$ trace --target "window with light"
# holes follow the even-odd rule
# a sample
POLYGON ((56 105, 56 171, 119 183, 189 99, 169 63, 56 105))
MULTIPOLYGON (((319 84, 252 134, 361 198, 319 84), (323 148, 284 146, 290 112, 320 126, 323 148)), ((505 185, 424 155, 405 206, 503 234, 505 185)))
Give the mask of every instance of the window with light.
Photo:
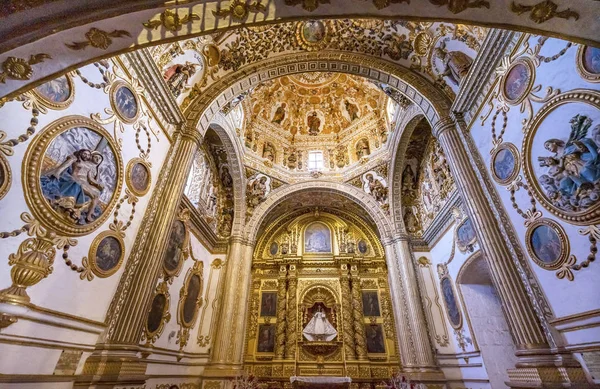
POLYGON ((322 170, 324 165, 323 158, 323 153, 320 151, 309 151, 309 155, 308 166, 309 170, 322 170))

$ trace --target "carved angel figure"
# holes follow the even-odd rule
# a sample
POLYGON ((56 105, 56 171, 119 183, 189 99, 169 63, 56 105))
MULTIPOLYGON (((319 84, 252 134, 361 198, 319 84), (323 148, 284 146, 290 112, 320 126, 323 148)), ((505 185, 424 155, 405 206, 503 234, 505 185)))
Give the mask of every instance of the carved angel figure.
POLYGON ((443 77, 448 76, 452 82, 458 86, 462 80, 467 74, 473 62, 472 58, 460 51, 450 51, 446 50, 446 45, 444 41, 434 50, 435 54, 443 64, 443 69, 439 76, 440 78, 443 77))

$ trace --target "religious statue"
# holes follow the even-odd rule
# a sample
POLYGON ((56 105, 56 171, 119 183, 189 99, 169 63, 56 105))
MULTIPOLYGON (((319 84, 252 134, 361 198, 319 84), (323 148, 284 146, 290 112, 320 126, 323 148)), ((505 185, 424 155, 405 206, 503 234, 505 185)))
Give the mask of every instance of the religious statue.
POLYGON ((342 168, 348 164, 349 163, 349 159, 347 149, 345 145, 341 144, 337 146, 335 151, 336 155, 335 154, 336 165, 338 168, 342 168))
POLYGON ((263 175, 254 179, 248 184, 247 195, 247 203, 250 208, 254 208, 264 200, 269 190, 267 183, 267 177, 263 175))
POLYGON ((375 200, 384 205, 387 200, 388 194, 388 188, 384 186, 382 182, 378 178, 377 180, 372 174, 368 173, 370 174, 366 174, 365 179, 367 180, 369 193, 375 198, 375 200))
POLYGON ((187 84, 188 80, 192 77, 196 70, 195 65, 189 62, 184 63, 186 64, 176 64, 168 68, 163 77, 175 97, 179 96, 187 84))
POLYGON ((443 69, 439 76, 440 77, 448 76, 452 81, 452 82, 458 86, 463 78, 467 75, 470 68, 473 62, 472 58, 460 51, 450 51, 446 50, 446 45, 444 41, 435 50, 435 55, 443 62, 443 69))
POLYGON ((310 341, 330 341, 334 339, 337 335, 337 330, 331 325, 322 309, 320 305, 319 305, 317 310, 314 314, 312 318, 303 330, 303 335, 310 341))
POLYGON ((252 148, 253 138, 253 133, 251 129, 247 129, 247 130, 244 137, 245 139, 245 145, 246 147, 251 149, 252 148))
POLYGON ((276 110, 273 117, 272 122, 280 125, 282 123, 285 118, 286 112, 285 114, 286 103, 282 103, 276 110))
POLYGON ((421 230, 419 223, 412 209, 411 208, 407 208, 405 213, 404 216, 404 220, 406 228, 406 230, 410 233, 416 233, 421 230))
POLYGON ((267 159, 272 162, 274 162, 275 158, 275 150, 274 146, 270 143, 265 143, 263 147, 263 158, 267 159))
POLYGON ((358 107, 354 104, 347 100, 345 100, 345 107, 348 114, 351 122, 359 118, 359 114, 358 116, 359 111, 358 107))
POLYGON ((228 169, 227 165, 222 167, 221 176, 221 181, 224 187, 229 188, 233 186, 233 181, 228 169))
POLYGON ((409 199, 414 199, 416 195, 416 178, 411 165, 408 163, 404 170, 402 178, 402 195, 409 199))
POLYGON ((46 198, 50 201, 53 207, 61 209, 76 223, 92 222, 102 211, 98 205, 104 187, 98 182, 99 168, 104 158, 100 152, 82 148, 67 157, 61 165, 45 173, 41 178, 41 185, 46 198))
POLYGON ((319 126, 320 128, 321 121, 317 115, 317 112, 313 112, 312 114, 308 116, 307 120, 308 128, 308 134, 312 136, 316 136, 320 133, 319 126))
POLYGON ((357 159, 360 159, 370 154, 370 150, 368 140, 364 138, 363 137, 356 145, 356 151, 357 159))

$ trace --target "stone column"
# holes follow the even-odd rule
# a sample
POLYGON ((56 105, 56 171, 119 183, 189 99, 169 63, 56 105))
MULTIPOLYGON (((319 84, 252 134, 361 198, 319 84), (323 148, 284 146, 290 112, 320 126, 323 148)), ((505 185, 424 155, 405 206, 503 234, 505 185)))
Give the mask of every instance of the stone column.
POLYGON ((296 269, 296 265, 290 265, 288 276, 288 287, 287 310, 287 316, 286 323, 287 327, 286 332, 286 350, 285 355, 286 359, 295 359, 296 355, 297 337, 298 337, 297 330, 298 324, 297 313, 298 309, 297 304, 297 286, 298 282, 296 269))
POLYGON ((341 275, 340 280, 342 304, 342 322, 344 346, 345 356, 346 360, 356 360, 356 347, 353 322, 351 297, 350 280, 348 272, 348 268, 346 264, 341 264, 341 275))
POLYGON ((360 360, 364 360, 368 359, 366 344, 366 338, 364 324, 361 289, 360 288, 360 280, 357 267, 354 264, 351 268, 352 280, 352 310, 355 342, 356 348, 355 347, 357 358, 360 360))
POLYGON ((213 344, 210 364, 205 370, 204 375, 208 377, 224 378, 238 375, 242 367, 243 357, 244 337, 245 339, 247 313, 253 249, 253 244, 236 235, 229 238, 229 246, 227 258, 227 266, 225 278, 226 282, 221 304, 221 308, 213 344))
POLYGON ((109 381, 114 382, 136 382, 136 377, 143 379, 147 365, 138 357, 139 344, 149 308, 161 269, 163 254, 166 248, 170 229, 176 215, 195 153, 202 140, 201 135, 196 129, 183 126, 174 135, 174 139, 162 168, 122 276, 107 315, 107 328, 100 338, 95 350, 86 360, 82 374, 77 381, 76 386, 86 386, 91 382, 109 381))
POLYGON ((496 219, 477 176, 477 167, 471 164, 469 153, 477 150, 467 151, 463 138, 470 135, 461 133, 461 126, 451 117, 441 118, 433 129, 433 134, 439 141, 448 161, 452 175, 463 198, 466 210, 476 232, 479 244, 488 264, 493 282, 501 300, 505 315, 517 350, 518 368, 513 371, 509 370, 509 378, 518 386, 536 381, 548 383, 547 379, 555 383, 579 381, 580 376, 578 365, 567 355, 551 356, 547 337, 536 314, 532 300, 528 295, 516 265, 513 261, 511 253, 504 240, 496 219), (557 366, 564 366, 557 370, 557 366))
POLYGON ((441 379, 443 375, 436 364, 432 346, 427 329, 427 325, 418 286, 412 251, 410 247, 408 236, 402 235, 395 238, 385 246, 388 263, 388 275, 390 291, 399 340, 402 364, 405 371, 415 373, 410 375, 415 379, 441 379), (422 372, 427 374, 422 375, 416 374, 422 372))
POLYGON ((278 280, 277 309, 276 347, 275 352, 277 359, 283 359, 285 355, 286 335, 286 308, 287 304, 286 300, 287 286, 286 278, 287 274, 287 267, 281 264, 280 268, 278 280))

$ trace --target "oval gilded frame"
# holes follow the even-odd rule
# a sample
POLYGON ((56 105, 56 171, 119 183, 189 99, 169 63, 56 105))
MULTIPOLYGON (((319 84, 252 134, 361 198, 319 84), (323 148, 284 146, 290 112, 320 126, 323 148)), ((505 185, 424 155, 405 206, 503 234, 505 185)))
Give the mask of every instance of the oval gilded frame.
POLYGON ((9 162, 1 153, 0 155, 0 170, 2 170, 4 177, 4 181, 0 185, 0 200, 7 194, 11 187, 12 183, 12 173, 9 162))
POLYGON ((131 124, 135 123, 138 119, 141 113, 141 108, 140 99, 137 93, 133 87, 128 83, 122 80, 118 80, 112 84, 109 92, 109 96, 111 107, 114 113, 122 122, 127 124, 131 124), (131 118, 126 117, 122 114, 118 108, 116 101, 116 94, 118 90, 123 87, 128 88, 134 97, 137 107, 137 111, 135 117, 131 118))
POLYGON ((184 226, 185 232, 184 238, 181 247, 181 254, 178 260, 178 263, 176 268, 172 270, 167 269, 165 265, 165 257, 167 253, 167 249, 163 254, 162 263, 162 268, 166 278, 171 278, 177 277, 180 273, 182 269, 184 261, 188 258, 190 251, 190 229, 186 222, 189 220, 189 215, 184 209, 174 221, 169 232, 169 240, 171 237, 173 227, 177 221, 181 222, 184 226))
POLYGON ((444 304, 446 314, 449 322, 453 329, 458 330, 462 329, 463 323, 463 314, 461 308, 460 302, 458 297, 457 290, 449 275, 444 275, 440 280, 440 290, 444 304), (452 289, 454 297, 455 302, 457 306, 458 311, 460 320, 458 324, 453 323, 450 317, 448 306, 445 296, 443 292, 443 284, 444 280, 448 280, 452 289))
POLYGON ((535 199, 539 202, 554 215, 570 223, 577 225, 582 225, 595 224, 600 222, 600 201, 594 205, 585 210, 577 212, 571 212, 558 208, 549 201, 540 186, 537 179, 531 161, 531 145, 539 127, 550 113, 560 106, 571 103, 582 103, 590 105, 600 111, 600 91, 584 89, 576 89, 571 91, 560 94, 548 101, 538 112, 526 127, 522 145, 521 156, 525 178, 531 188, 535 199))
POLYGON ((63 102, 57 102, 49 100, 38 91, 37 92, 37 87, 30 90, 30 92, 41 105, 47 108, 55 110, 63 110, 70 106, 74 100, 75 96, 75 85, 72 78, 70 74, 67 73, 60 77, 66 77, 70 90, 69 98, 63 102))
POLYGON ((468 217, 465 217, 456 227, 454 231, 454 238, 460 252, 465 253, 468 251, 472 251, 472 247, 477 241, 477 237, 476 233, 475 236, 468 242, 464 244, 460 241, 458 237, 458 233, 459 229, 469 221, 471 222, 471 225, 474 230, 474 227, 472 223, 468 217))
POLYGON ((193 266, 187 271, 182 288, 180 290, 180 298, 178 304, 178 323, 184 328, 192 328, 197 318, 200 309, 203 304, 203 299, 202 294, 204 285, 203 272, 203 263, 200 261, 196 261, 193 266), (193 276, 198 276, 200 281, 199 288, 199 292, 196 301, 194 314, 192 319, 189 323, 185 321, 184 312, 184 304, 189 292, 189 284, 193 276))
POLYGON ((521 168, 521 164, 520 153, 517 147, 513 144, 508 142, 504 142, 496 149, 492 155, 490 162, 490 170, 492 174, 493 179, 498 183, 502 185, 506 185, 514 181, 518 176, 521 168), (495 160, 497 156, 502 150, 508 150, 513 156, 515 163, 513 172, 505 179, 501 179, 497 174, 495 168, 495 160))
POLYGON ((73 115, 58 119, 46 126, 27 148, 23 161, 22 176, 24 196, 26 201, 34 216, 44 227, 66 236, 81 236, 91 233, 104 223, 111 216, 111 211, 118 200, 123 182, 123 164, 118 146, 110 134, 99 124, 85 117, 77 115, 73 115), (53 209, 48 201, 43 195, 40 182, 45 154, 52 141, 62 133, 76 127, 84 127, 102 136, 107 142, 113 153, 117 170, 117 174, 114 192, 103 213, 93 222, 83 225, 77 225, 53 209))
POLYGON ((168 282, 164 281, 157 285, 156 289, 151 301, 150 306, 147 312, 146 319, 144 325, 144 336, 147 340, 147 344, 153 344, 161 335, 164 329, 166 323, 170 321, 171 317, 170 310, 170 300, 169 287, 168 282), (155 331, 150 331, 148 322, 149 316, 152 310, 153 303, 157 296, 161 294, 165 296, 165 305, 163 309, 161 321, 158 327, 155 331))
POLYGON ((149 191, 151 187, 152 181, 152 173, 151 168, 148 162, 140 158, 132 158, 128 163, 126 167, 125 179, 128 189, 135 195, 140 197, 146 195, 149 191), (140 164, 144 165, 148 173, 148 184, 146 189, 141 191, 137 189, 133 183, 132 177, 133 169, 136 164, 140 164))
POLYGON ((570 244, 565 231, 561 225, 552 219, 545 218, 541 218, 530 224, 526 232, 525 239, 526 248, 530 256, 535 263, 542 268, 548 270, 554 270, 559 269, 568 258, 570 251, 570 244), (553 262, 549 264, 538 258, 535 253, 531 244, 531 238, 533 233, 537 227, 543 225, 550 227, 556 233, 560 240, 561 244, 561 251, 559 257, 553 262))
POLYGON ((296 27, 296 32, 295 34, 298 45, 308 51, 314 51, 322 49, 330 42, 331 36, 333 32, 331 23, 326 20, 305 20, 298 23, 296 27), (320 41, 316 42, 310 42, 305 39, 303 33, 303 28, 306 23, 316 21, 323 23, 324 29, 324 36, 320 41))
POLYGON ((91 245, 88 254, 89 261, 91 270, 94 274, 100 278, 106 278, 112 275, 118 271, 122 265, 125 253, 125 244, 123 238, 117 233, 113 231, 105 231, 96 236, 91 245), (107 271, 100 268, 97 263, 97 250, 101 242, 108 237, 112 237, 116 239, 119 243, 121 252, 117 265, 112 269, 107 271))
POLYGON ((583 79, 589 82, 596 83, 600 83, 600 73, 592 73, 587 70, 583 64, 584 52, 588 47, 584 45, 580 45, 577 52, 576 57, 576 67, 579 74, 583 79))
POLYGON ((511 64, 503 76, 500 82, 500 92, 505 101, 510 105, 516 106, 522 103, 530 93, 532 88, 535 81, 535 65, 530 59, 525 57, 519 58, 511 64), (506 83, 508 76, 513 69, 520 64, 523 65, 527 68, 529 72, 529 76, 527 80, 527 86, 524 90, 521 96, 515 99, 509 99, 505 92, 506 83))

